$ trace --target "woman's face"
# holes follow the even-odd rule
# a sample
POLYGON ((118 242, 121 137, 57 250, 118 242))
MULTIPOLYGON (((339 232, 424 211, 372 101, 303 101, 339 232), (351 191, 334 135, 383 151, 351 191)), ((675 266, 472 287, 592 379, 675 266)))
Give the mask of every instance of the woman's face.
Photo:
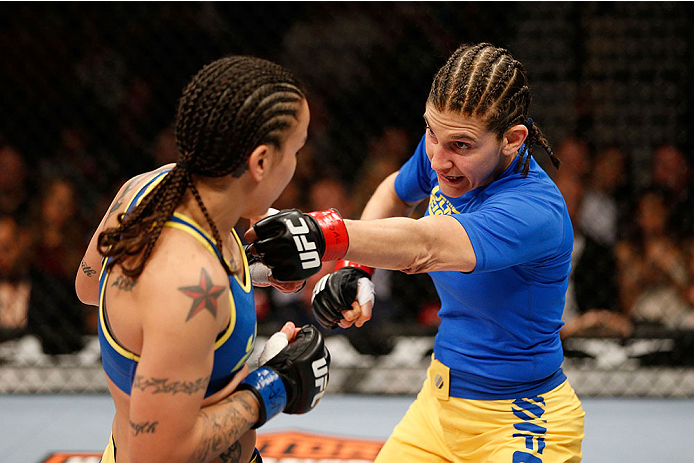
POLYGON ((515 156, 503 153, 504 139, 500 140, 494 133, 488 131, 484 123, 473 117, 468 117, 446 111, 440 112, 428 103, 424 116, 427 125, 426 138, 426 151, 432 168, 437 174, 441 192, 448 197, 459 197, 472 190, 490 183, 508 167, 515 156))

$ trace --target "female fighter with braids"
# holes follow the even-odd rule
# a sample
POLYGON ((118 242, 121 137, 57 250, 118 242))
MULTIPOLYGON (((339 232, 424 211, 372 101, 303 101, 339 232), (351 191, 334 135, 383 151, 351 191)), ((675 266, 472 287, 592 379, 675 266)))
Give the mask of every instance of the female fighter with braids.
POLYGON ((292 263, 293 228, 282 229, 282 223, 298 224, 302 219, 310 231, 304 241, 314 244, 323 260, 350 259, 337 262, 337 270, 317 283, 312 307, 318 320, 326 328, 360 326, 370 318, 373 298, 369 277, 373 267, 431 274, 441 300, 441 321, 427 378, 416 400, 383 447, 375 462, 451 462, 524 463, 581 461, 584 415, 581 404, 561 369, 563 354, 559 334, 573 242, 571 222, 560 192, 531 156, 534 144, 545 148, 556 168, 559 163, 528 111, 531 98, 523 66, 506 50, 484 43, 461 46, 436 74, 426 104, 424 116, 426 132, 411 158, 377 188, 358 221, 342 220, 334 210, 303 214, 293 209, 259 221, 246 236, 278 279, 304 277, 292 263), (407 218, 415 205, 424 199, 429 201, 426 215, 418 220, 407 218))
MULTIPOLYGON (((76 291, 83 302, 99 306, 99 335, 104 369, 116 409, 111 439, 101 462, 262 462, 255 448, 255 429, 279 412, 304 413, 315 407, 326 385, 329 356, 315 327, 296 328, 290 321, 283 327, 280 341, 261 354, 261 367, 249 373, 246 362, 253 350, 256 333, 255 307, 247 258, 233 228, 241 217, 251 218, 263 214, 289 182, 295 170, 297 153, 306 140, 310 114, 303 90, 285 68, 258 58, 234 56, 215 61, 198 72, 184 91, 178 109, 175 129, 180 161, 133 178, 122 187, 92 239, 76 279, 76 291)), ((292 290, 292 284, 280 286, 292 290)))

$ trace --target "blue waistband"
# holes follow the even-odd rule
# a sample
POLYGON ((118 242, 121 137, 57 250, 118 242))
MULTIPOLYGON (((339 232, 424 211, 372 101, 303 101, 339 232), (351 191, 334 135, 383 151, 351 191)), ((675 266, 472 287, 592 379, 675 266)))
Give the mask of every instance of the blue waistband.
POLYGON ((478 400, 500 400, 526 398, 546 393, 561 385, 567 378, 562 369, 560 368, 548 377, 532 382, 520 383, 514 383, 496 380, 456 370, 450 368, 450 397, 478 400))

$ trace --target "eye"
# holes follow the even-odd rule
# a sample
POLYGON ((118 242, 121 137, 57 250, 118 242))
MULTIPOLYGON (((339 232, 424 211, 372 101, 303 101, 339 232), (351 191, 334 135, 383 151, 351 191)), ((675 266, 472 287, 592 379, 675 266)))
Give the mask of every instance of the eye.
POLYGON ((432 129, 427 125, 426 124, 426 128, 427 134, 434 138, 436 138, 436 136, 432 129))
POLYGON ((454 144, 456 148, 463 150, 468 149, 471 147, 470 144, 460 141, 456 141, 454 144))

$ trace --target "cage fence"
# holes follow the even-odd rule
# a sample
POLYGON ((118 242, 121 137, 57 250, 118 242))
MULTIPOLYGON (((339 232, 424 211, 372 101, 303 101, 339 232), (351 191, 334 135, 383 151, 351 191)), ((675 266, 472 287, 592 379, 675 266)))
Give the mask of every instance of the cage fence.
MULTIPOLYGON (((0 393, 105 392, 106 384, 100 362, 95 309, 81 305, 74 294, 74 277, 79 268, 84 248, 118 188, 131 176, 177 159, 172 124, 180 91, 202 65, 228 54, 253 54, 288 66, 306 85, 312 117, 308 146, 302 151, 295 177, 275 206, 309 210, 336 207, 346 217, 357 217, 378 183, 406 160, 423 133, 422 115, 433 74, 461 43, 487 41, 506 47, 526 66, 533 94, 532 113, 571 176, 556 180, 569 206, 576 206, 577 239, 562 336, 566 355, 564 368, 579 396, 694 397, 694 266, 691 115, 694 92, 691 87, 693 9, 681 2, 324 2, 204 2, 198 3, 0 4, 0 242, 0 393), (657 240, 649 240, 654 226, 662 231, 657 240)), ((420 388, 433 346, 439 300, 427 276, 381 271, 376 273, 377 303, 373 321, 360 330, 330 334, 326 340, 333 355, 330 393, 415 394, 420 388)), ((255 293, 259 330, 257 350, 284 319, 310 323, 310 286, 297 295, 286 296, 261 289, 255 293)), ((543 157, 537 159, 554 176, 543 157)))

